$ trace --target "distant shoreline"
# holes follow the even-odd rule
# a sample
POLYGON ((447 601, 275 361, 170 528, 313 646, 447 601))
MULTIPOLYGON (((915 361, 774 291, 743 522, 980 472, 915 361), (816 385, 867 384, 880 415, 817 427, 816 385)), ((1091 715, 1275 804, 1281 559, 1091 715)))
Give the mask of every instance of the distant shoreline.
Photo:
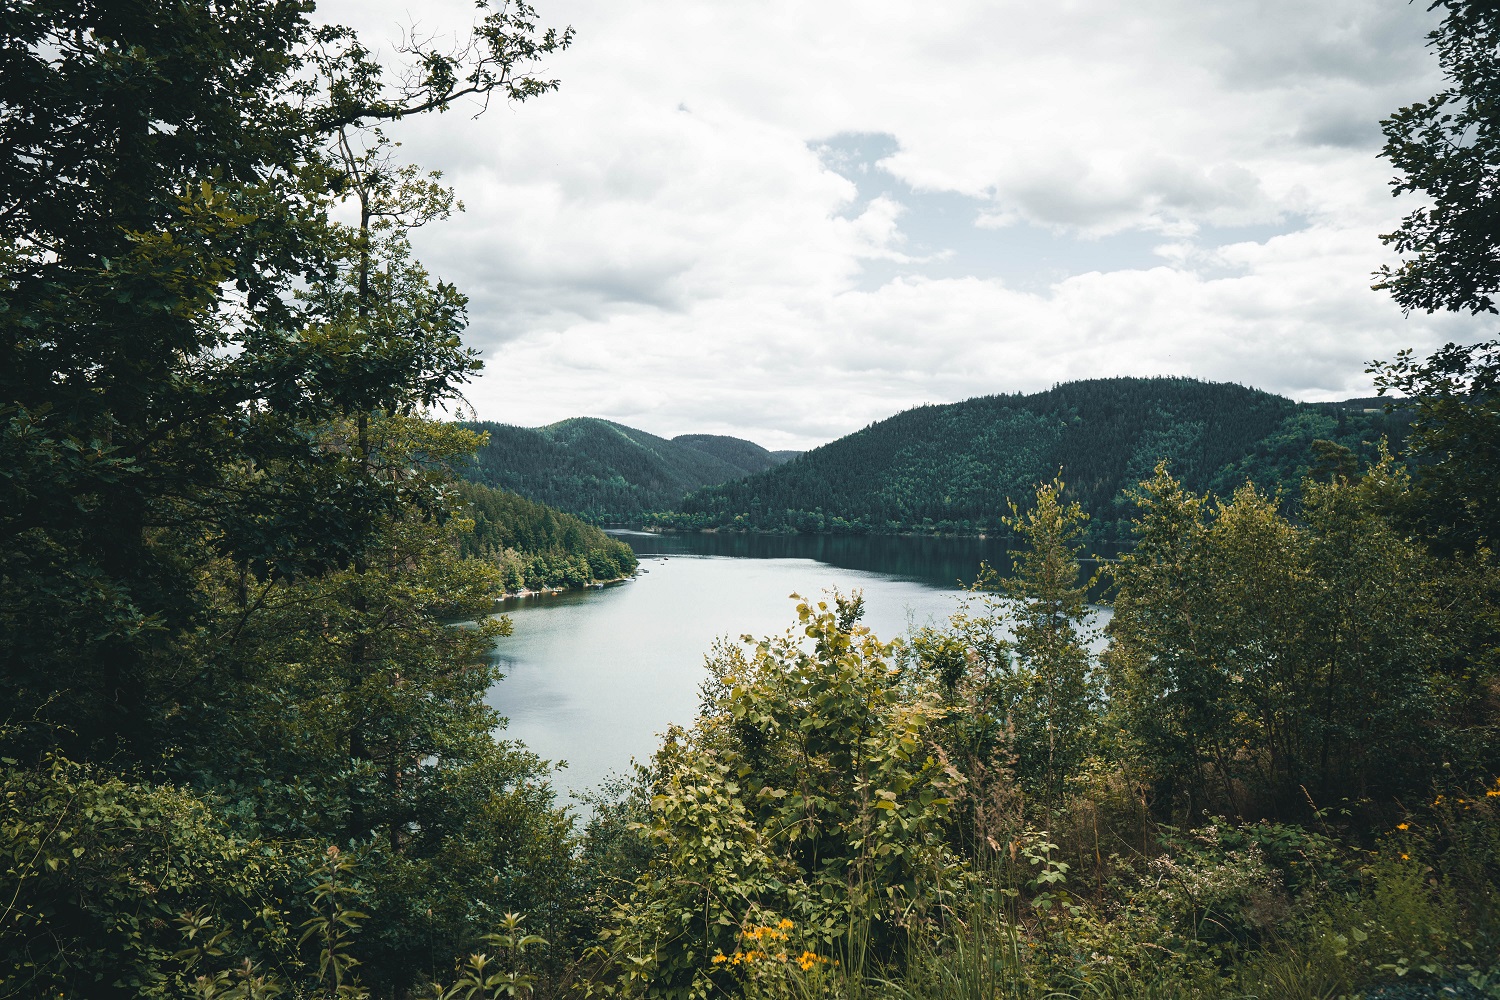
POLYGON ((758 535, 772 537, 895 537, 950 539, 997 540, 1001 537, 983 533, 974 534, 909 531, 888 532, 878 531, 850 532, 826 531, 819 532, 771 531, 753 528, 740 528, 718 527, 685 529, 651 526, 610 525, 601 527, 606 533, 617 532, 632 532, 644 534, 664 535, 720 534, 743 535, 758 535))
POLYGON ((504 591, 494 599, 497 605, 505 600, 553 595, 575 591, 593 589, 598 589, 632 580, 636 574, 630 574, 606 580, 598 580, 579 586, 567 586, 545 587, 534 589, 525 588, 515 591, 504 591))
MULTIPOLYGON (((619 532, 658 536, 722 535, 773 538, 887 538, 924 539, 936 541, 1017 542, 1012 536, 989 534, 968 534, 913 532, 810 532, 768 531, 751 528, 710 528, 692 529, 616 525, 600 528, 616 538, 619 532)), ((1086 538, 1083 543, 1085 550, 1097 546, 1112 551, 1114 555, 1101 555, 1097 552, 1079 556, 1079 562, 1096 563, 1111 563, 1134 548, 1134 542, 1088 542, 1086 538)))

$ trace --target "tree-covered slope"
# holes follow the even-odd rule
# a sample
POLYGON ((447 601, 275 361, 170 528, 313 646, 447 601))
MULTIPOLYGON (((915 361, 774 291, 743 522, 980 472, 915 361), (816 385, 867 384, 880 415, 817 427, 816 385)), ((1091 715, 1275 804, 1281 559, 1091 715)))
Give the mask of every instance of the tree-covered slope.
POLYGON ((536 429, 484 422, 467 425, 489 434, 489 442, 479 450, 467 477, 482 484, 498 487, 600 524, 638 519, 647 512, 671 509, 690 490, 739 478, 775 464, 769 453, 748 441, 704 435, 670 440, 602 419, 573 418, 536 429))
POLYGON ((515 494, 476 483, 464 482, 457 484, 460 496, 467 502, 475 528, 460 539, 461 554, 491 560, 500 567, 506 592, 554 587, 580 587, 599 582, 615 580, 633 573, 638 564, 631 547, 575 516, 529 500, 515 494))
POLYGON ((1122 493, 1149 475, 1158 460, 1167 458, 1175 474, 1192 488, 1230 490, 1248 476, 1268 486, 1294 485, 1318 463, 1311 442, 1323 438, 1368 455, 1379 436, 1398 428, 1398 422, 1360 400, 1346 404, 1303 404, 1247 387, 1181 378, 1119 378, 1068 383, 1033 395, 1000 395, 911 409, 747 479, 704 488, 689 495, 661 523, 683 527, 733 526, 764 530, 827 531, 997 531, 1009 499, 1025 497, 1036 483, 1062 473, 1072 494, 1094 518, 1096 538, 1121 536, 1129 506, 1122 493))
POLYGON ((689 447, 719 459, 741 470, 741 475, 747 475, 773 468, 794 456, 797 452, 772 452, 750 441, 726 435, 689 434, 673 437, 672 443, 689 447))

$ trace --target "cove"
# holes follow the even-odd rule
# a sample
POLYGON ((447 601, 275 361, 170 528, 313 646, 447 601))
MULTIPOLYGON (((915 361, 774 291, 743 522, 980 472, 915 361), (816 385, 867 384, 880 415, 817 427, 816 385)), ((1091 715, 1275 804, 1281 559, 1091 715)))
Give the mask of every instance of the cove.
POLYGON ((523 742, 541 757, 568 765, 554 777, 561 797, 595 788, 612 773, 627 771, 632 758, 647 760, 670 724, 690 725, 696 716, 704 658, 717 638, 777 634, 794 624, 793 591, 816 601, 830 588, 864 591, 867 625, 884 641, 903 634, 911 627, 944 622, 961 605, 960 579, 973 580, 982 559, 1004 566, 1006 544, 995 540, 961 539, 700 534, 664 535, 613 531, 636 550, 643 570, 636 579, 604 588, 507 600, 499 610, 513 618, 514 635, 499 640, 492 655, 506 676, 486 697, 509 721, 503 737, 523 742))

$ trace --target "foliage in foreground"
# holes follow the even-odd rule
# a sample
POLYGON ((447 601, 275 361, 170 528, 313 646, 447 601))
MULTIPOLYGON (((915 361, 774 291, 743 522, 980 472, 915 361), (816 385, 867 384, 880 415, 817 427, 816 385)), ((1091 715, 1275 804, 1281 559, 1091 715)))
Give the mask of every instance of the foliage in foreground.
POLYGON ((858 597, 797 605, 798 624, 786 636, 716 649, 698 723, 673 734, 617 809, 650 849, 633 881, 617 883, 607 937, 619 990, 649 996, 1354 997, 1381 984, 1459 984, 1476 995, 1500 995, 1500 791, 1491 658, 1500 569, 1488 552, 1436 557, 1396 527, 1410 478, 1387 458, 1360 475, 1307 483, 1295 519, 1249 485, 1224 500, 1188 491, 1161 466, 1137 493, 1137 549, 1109 569, 1116 599, 1104 636, 1097 634, 1078 561, 1085 516, 1057 482, 1039 488, 1035 506, 1006 520, 1023 543, 1010 577, 989 574, 954 620, 887 645, 860 626, 858 597))
MULTIPOLYGON (((618 800, 601 802, 571 875, 565 821, 526 799, 539 772, 492 770, 484 754, 395 752, 396 771, 330 771, 294 830, 285 786, 221 779, 224 793, 135 783, 64 762, 6 772, 7 875, 17 886, 6 958, 33 984, 77 992, 90 974, 112 976, 105 989, 147 995, 388 994, 404 968, 442 996, 493 996, 566 989, 666 997, 1353 997, 1443 985, 1492 996, 1500 952, 1500 810, 1485 630, 1459 626, 1493 613, 1500 574, 1489 555, 1433 557, 1390 530, 1408 480, 1388 462, 1310 490, 1295 522, 1250 488, 1220 502, 1187 491, 1162 468, 1139 492, 1138 550, 1113 568, 1117 605, 1102 655, 1078 562, 1083 514, 1054 482, 1008 522, 1025 542, 1011 576, 986 575, 959 616, 886 644, 862 627, 859 596, 800 603, 788 634, 714 650, 698 723, 674 733, 618 800), (463 941, 471 957, 458 966, 422 962, 421 950, 463 941), (1421 708, 1420 726, 1382 722, 1378 709, 1399 700, 1421 708), (549 950, 500 907, 524 897, 549 950), (604 925, 603 945, 568 971, 596 918, 604 925), (365 831, 342 850, 323 847, 354 821, 365 831), (1352 647, 1363 670, 1333 689, 1322 681, 1344 676, 1352 647), (1385 630, 1367 647, 1355 641, 1365 620, 1385 630), (467 876, 494 872, 494 888, 467 876)), ((360 705, 383 705, 371 691, 298 733, 267 728, 267 748, 363 726, 367 742, 428 727, 405 714, 339 716, 360 705)), ((309 631, 270 620, 255 648, 309 631)), ((320 585, 375 587, 376 565, 320 585)), ((425 648, 469 641, 460 630, 422 640, 425 648)), ((473 700, 452 693, 431 703, 459 708, 473 700)))
POLYGON ((0 746, 5 791, 0 996, 349 994, 357 980, 387 997, 442 979, 514 909, 526 908, 545 935, 571 929, 578 907, 571 824, 548 787, 549 765, 495 734, 501 719, 482 700, 496 673, 486 655, 509 623, 485 618, 502 586, 500 569, 459 551, 474 522, 452 481, 483 439, 423 415, 453 397, 480 365, 462 341, 467 299, 416 261, 409 233, 462 208, 436 175, 400 161, 382 126, 486 94, 521 101, 556 88, 530 72, 572 36, 542 27, 524 1, 486 5, 455 52, 408 33, 390 74, 349 29, 312 22, 310 3, 257 0, 227 4, 87 1, 9 6, 0 15, 0 161, 0 746))
MULTIPOLYGON (((218 803, 180 787, 124 781, 98 769, 53 758, 41 770, 6 767, 0 775, 5 795, 0 812, 0 866, 8 892, 0 937, 0 995, 20 997, 179 997, 216 998, 369 996, 355 940, 369 933, 370 914, 358 909, 377 894, 362 876, 372 865, 367 851, 358 857, 306 841, 247 839, 227 822, 218 803)), ((482 936, 464 968, 441 970, 455 982, 444 997, 496 996, 531 982, 521 952, 542 939, 520 933, 518 918, 507 913, 496 918, 497 932, 482 936)))

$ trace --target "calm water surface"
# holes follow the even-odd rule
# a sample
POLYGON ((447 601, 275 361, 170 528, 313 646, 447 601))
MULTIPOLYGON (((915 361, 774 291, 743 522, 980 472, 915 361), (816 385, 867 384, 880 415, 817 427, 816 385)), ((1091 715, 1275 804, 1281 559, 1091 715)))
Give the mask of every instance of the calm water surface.
POLYGON ((690 725, 696 713, 705 657, 717 637, 781 633, 794 622, 793 592, 819 599, 830 588, 863 590, 867 608, 865 622, 882 639, 894 638, 914 626, 943 622, 960 605, 959 579, 972 580, 982 559, 1004 564, 1004 544, 970 539, 780 537, 716 535, 657 535, 621 532, 640 557, 642 573, 632 581, 601 589, 508 601, 503 609, 514 621, 514 636, 500 639, 493 655, 506 675, 487 698, 509 721, 505 737, 520 740, 542 757, 569 765, 554 778, 563 794, 594 788, 611 773, 625 771, 632 758, 648 759, 669 723, 690 725))

